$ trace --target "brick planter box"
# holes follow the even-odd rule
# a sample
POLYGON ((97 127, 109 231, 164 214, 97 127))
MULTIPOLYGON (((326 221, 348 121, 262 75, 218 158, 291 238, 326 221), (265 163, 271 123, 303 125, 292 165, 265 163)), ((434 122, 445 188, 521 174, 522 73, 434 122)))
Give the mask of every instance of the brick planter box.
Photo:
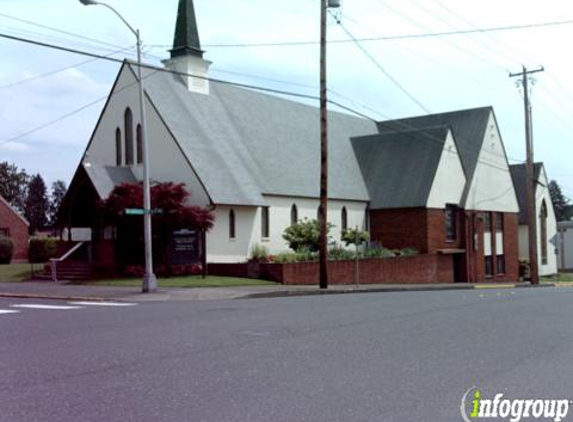
MULTIPOLYGON (((411 284, 450 283, 454 282, 452 255, 429 254, 401 257, 363 260, 359 260, 359 280, 361 284, 411 284)), ((317 261, 307 263, 290 263, 286 264, 272 263, 258 263, 259 272, 253 271, 255 266, 246 264, 209 264, 209 273, 214 275, 259 278, 289 285, 311 285, 318 284, 319 267, 317 261)), ((351 284, 355 282, 355 261, 329 261, 328 266, 330 284, 351 284)))

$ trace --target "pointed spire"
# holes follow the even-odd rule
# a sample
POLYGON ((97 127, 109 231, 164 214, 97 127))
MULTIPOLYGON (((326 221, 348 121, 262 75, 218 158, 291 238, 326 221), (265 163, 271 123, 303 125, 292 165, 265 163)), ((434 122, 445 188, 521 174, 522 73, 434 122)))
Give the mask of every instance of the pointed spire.
POLYGON ((178 14, 174 39, 173 49, 171 51, 171 58, 189 55, 202 58, 203 52, 201 49, 195 13, 194 9, 193 0, 180 0, 179 3, 178 14))

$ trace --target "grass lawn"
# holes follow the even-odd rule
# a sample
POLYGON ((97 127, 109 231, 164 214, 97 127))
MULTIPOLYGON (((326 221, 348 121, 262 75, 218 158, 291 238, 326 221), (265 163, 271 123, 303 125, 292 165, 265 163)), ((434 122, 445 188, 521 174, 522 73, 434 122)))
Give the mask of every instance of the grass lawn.
MULTIPOLYGON (((276 283, 263 280, 213 276, 208 276, 204 279, 199 276, 188 276, 184 277, 178 277, 158 279, 159 287, 186 288, 209 287, 224 287, 247 286, 267 286, 278 285, 276 283)), ((141 278, 135 279, 120 279, 104 280, 86 283, 91 285, 110 286, 117 286, 136 287, 142 284, 141 278)))
POLYGON ((559 274, 551 276, 547 276, 541 277, 542 282, 543 281, 550 282, 573 282, 573 273, 559 273, 559 274))
POLYGON ((27 263, 23 264, 18 264, 0 265, 0 282, 19 282, 26 281, 30 279, 30 274, 31 268, 30 264, 27 263))

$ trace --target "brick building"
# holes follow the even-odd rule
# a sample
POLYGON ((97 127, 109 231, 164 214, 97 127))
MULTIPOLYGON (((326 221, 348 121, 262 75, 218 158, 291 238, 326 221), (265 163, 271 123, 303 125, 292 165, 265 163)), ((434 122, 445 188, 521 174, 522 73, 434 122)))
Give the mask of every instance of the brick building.
POLYGON ((354 138, 352 142, 370 194, 370 226, 372 238, 391 248, 413 247, 426 254, 448 255, 455 281, 475 282, 516 280, 518 276, 518 203, 505 152, 493 108, 481 108, 381 122, 379 134, 365 137, 354 138))
POLYGON ((14 248, 13 261, 26 261, 28 258, 29 224, 24 217, 11 207, 9 203, 0 195, 0 235, 1 235, 11 238, 14 243, 14 248))

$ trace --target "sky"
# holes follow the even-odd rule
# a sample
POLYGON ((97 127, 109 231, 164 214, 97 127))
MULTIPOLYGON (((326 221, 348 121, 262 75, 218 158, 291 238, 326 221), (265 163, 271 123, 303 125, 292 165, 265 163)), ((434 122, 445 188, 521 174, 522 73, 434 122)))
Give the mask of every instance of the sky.
MULTIPOLYGON (((573 89, 569 40, 573 38, 573 23, 512 30, 449 35, 353 42, 331 42, 328 47, 328 82, 330 98, 374 119, 381 120, 493 105, 510 163, 525 161, 525 142, 523 91, 508 74, 543 66, 544 71, 533 75, 531 90, 535 160, 544 162, 549 176, 559 182, 565 195, 573 198, 573 89)), ((0 161, 8 161, 32 174, 41 173, 48 184, 58 179, 70 183, 119 69, 119 64, 0 38, 0 161)), ((213 62, 210 75, 215 78, 317 96, 319 81, 319 45, 257 46, 252 44, 319 41, 320 0, 293 0, 282 2, 263 0, 227 1, 194 0, 201 40, 206 59, 213 62)), ((358 39, 427 34, 567 21, 573 18, 573 3, 565 0, 496 1, 464 2, 453 0, 342 0, 342 7, 336 11, 338 18, 329 17, 327 38, 331 41, 349 41, 349 34, 358 39)), ((0 0, 0 34, 16 36, 116 58, 135 58, 135 37, 112 12, 101 6, 84 6, 77 0, 0 0)), ((144 62, 157 65, 166 58, 173 39, 178 0, 109 0, 108 4, 116 8, 133 27, 140 29, 144 45, 144 62)))

